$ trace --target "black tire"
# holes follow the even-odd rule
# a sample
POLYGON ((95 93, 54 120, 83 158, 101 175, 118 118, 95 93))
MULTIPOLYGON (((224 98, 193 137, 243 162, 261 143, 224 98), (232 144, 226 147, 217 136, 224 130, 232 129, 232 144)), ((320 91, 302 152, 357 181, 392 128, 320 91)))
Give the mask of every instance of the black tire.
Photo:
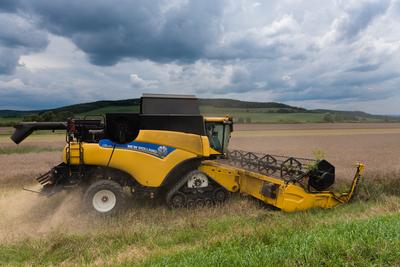
POLYGON ((100 215, 115 215, 121 212, 125 209, 126 200, 126 196, 121 185, 114 181, 110 180, 98 180, 89 186, 84 195, 84 203, 86 208, 90 211, 100 215))

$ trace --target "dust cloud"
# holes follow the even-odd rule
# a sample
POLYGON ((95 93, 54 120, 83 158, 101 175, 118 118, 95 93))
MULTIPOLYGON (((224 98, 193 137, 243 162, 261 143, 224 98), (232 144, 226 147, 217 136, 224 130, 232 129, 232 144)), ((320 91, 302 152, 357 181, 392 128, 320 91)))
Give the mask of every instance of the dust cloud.
POLYGON ((51 197, 47 197, 19 189, 13 189, 8 191, 0 196, 0 240, 7 241, 29 237, 38 237, 47 235, 55 232, 72 233, 82 231, 86 228, 88 216, 82 212, 81 193, 77 191, 71 192, 61 192, 51 197))

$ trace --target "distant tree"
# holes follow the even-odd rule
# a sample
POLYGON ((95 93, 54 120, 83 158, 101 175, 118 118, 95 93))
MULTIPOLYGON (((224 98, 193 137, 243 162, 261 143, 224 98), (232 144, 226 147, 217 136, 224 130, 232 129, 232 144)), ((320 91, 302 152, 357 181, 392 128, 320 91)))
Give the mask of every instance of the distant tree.
POLYGON ((343 115, 342 115, 338 113, 337 113, 334 115, 334 119, 332 119, 336 122, 343 122, 344 120, 344 119, 343 115))
POLYGON ((50 111, 46 111, 48 112, 44 112, 43 114, 40 114, 40 117, 42 117, 42 121, 54 121, 56 118, 56 114, 55 116, 54 112, 50 111))
POLYGON ((34 121, 39 122, 43 121, 43 120, 42 116, 41 116, 37 114, 32 114, 34 115, 25 116, 23 119, 23 121, 33 122, 34 121))
POLYGON ((70 111, 63 111, 56 113, 56 120, 59 121, 65 121, 70 118, 72 118, 74 115, 74 113, 70 111))
POLYGON ((325 122, 331 123, 334 122, 334 118, 333 118, 332 114, 328 113, 324 115, 323 120, 325 122))

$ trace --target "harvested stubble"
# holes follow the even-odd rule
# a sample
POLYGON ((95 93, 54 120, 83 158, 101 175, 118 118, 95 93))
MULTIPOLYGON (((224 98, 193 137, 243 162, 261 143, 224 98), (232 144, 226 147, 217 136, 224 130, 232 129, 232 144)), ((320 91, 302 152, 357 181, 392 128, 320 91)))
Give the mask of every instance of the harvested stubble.
POLYGON ((365 163, 367 172, 373 171, 388 172, 396 171, 400 170, 400 164, 398 164, 398 158, 400 158, 400 133, 385 132, 385 127, 381 133, 355 134, 358 131, 348 129, 340 134, 331 135, 327 134, 335 130, 312 130, 306 135, 302 134, 305 130, 299 130, 297 125, 295 130, 287 130, 251 131, 249 135, 247 131, 237 131, 233 137, 230 144, 232 148, 278 155, 283 155, 313 158, 314 151, 321 151, 325 154, 325 158, 335 165, 338 179, 343 181, 351 179, 355 170, 354 165, 358 162, 365 163), (286 132, 286 136, 282 136, 281 131, 286 132))

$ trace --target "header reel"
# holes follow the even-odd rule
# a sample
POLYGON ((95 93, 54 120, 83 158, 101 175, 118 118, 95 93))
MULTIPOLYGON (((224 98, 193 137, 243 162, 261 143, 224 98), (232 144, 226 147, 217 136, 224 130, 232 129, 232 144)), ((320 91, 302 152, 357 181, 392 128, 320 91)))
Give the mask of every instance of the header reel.
POLYGON ((333 184, 335 180, 335 167, 325 160, 316 160, 303 158, 279 156, 275 155, 250 152, 239 150, 232 150, 227 153, 227 157, 229 164, 254 172, 283 179, 287 182, 299 182, 308 177, 308 186, 320 191, 325 190, 333 184))

